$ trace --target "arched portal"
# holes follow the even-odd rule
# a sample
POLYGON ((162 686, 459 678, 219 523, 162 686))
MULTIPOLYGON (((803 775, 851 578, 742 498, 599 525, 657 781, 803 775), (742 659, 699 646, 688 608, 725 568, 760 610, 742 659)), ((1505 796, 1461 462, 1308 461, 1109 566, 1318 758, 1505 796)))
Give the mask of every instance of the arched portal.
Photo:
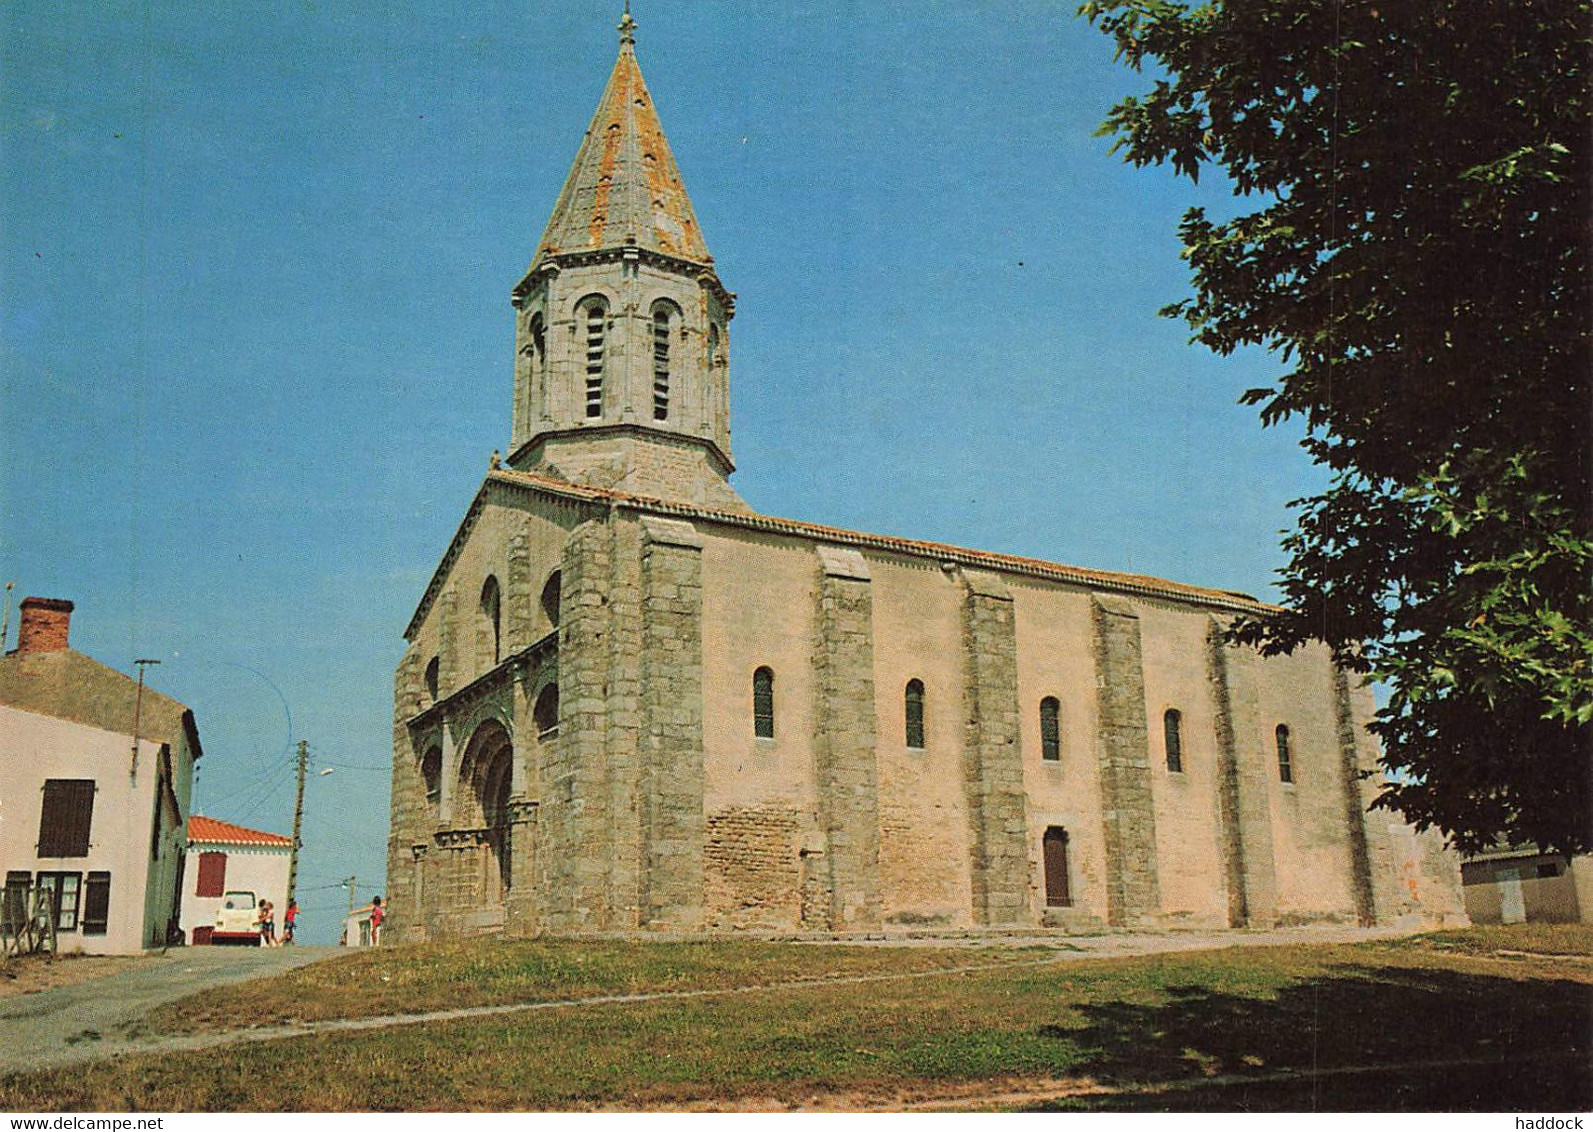
POLYGON ((512 886, 512 841, 510 819, 510 801, 513 773, 513 744, 507 729, 498 720, 486 720, 473 732, 461 763, 462 797, 470 799, 470 806, 484 831, 489 860, 484 879, 484 895, 488 902, 501 902, 512 886))

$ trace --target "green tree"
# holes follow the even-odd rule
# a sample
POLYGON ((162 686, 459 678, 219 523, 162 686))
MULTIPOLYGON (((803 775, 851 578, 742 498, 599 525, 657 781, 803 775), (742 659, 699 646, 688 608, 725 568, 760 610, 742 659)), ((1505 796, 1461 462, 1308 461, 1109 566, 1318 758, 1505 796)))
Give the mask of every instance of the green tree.
POLYGON ((1267 426, 1294 417, 1305 425, 1304 449, 1331 473, 1326 491, 1295 502, 1299 526, 1285 536, 1284 613, 1238 625, 1235 636, 1273 653, 1324 640, 1342 664, 1385 682, 1392 695, 1375 723, 1394 783, 1378 802, 1472 850, 1504 837, 1572 851, 1590 848, 1590 784, 1593 780, 1593 502, 1590 469, 1590 318, 1590 6, 1586 0, 1222 0, 1197 6, 1165 0, 1093 0, 1080 13, 1115 40, 1120 61, 1153 72, 1150 91, 1114 106, 1102 129, 1135 165, 1168 165, 1193 180, 1214 165, 1230 178, 1242 212, 1219 222, 1192 208, 1179 226, 1194 295, 1165 309, 1218 354, 1261 345, 1282 363, 1273 386, 1246 393, 1267 426))

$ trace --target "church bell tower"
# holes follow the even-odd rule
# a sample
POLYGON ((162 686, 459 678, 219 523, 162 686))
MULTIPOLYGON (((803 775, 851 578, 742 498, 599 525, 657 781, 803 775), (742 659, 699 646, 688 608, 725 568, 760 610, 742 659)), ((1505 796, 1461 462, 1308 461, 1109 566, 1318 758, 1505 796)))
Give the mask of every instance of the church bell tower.
POLYGON ((616 62, 525 277, 513 290, 517 337, 510 467, 573 482, 701 505, 749 510, 727 481, 732 469, 729 426, 728 331, 735 298, 720 282, 636 59, 635 28, 627 3, 616 62))

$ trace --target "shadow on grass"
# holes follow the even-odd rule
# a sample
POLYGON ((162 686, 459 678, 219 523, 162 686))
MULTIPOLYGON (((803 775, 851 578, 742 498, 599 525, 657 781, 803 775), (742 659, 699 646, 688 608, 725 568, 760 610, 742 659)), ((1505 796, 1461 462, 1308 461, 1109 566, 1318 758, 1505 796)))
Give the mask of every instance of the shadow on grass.
POLYGON ((1259 999, 1194 987, 1169 987, 1169 1000, 1153 1006, 1118 1002, 1080 1006, 1083 1024, 1040 1026, 1039 1034, 1066 1043, 1080 1055, 1073 1071, 1110 1085, 1151 1087, 1138 1095, 1078 1098, 1039 1107, 1172 1111, 1322 1110, 1341 1111, 1586 1111, 1593 1106, 1593 987, 1575 981, 1484 976, 1444 970, 1396 970, 1352 966, 1284 988, 1275 998, 1259 999), (1268 1081, 1281 1072, 1309 1074, 1298 1081, 1268 1081), (1445 1063, 1464 1059, 1471 1064, 1397 1067, 1411 1063, 1445 1063), (1332 1072, 1365 1066, 1370 1072, 1332 1072))

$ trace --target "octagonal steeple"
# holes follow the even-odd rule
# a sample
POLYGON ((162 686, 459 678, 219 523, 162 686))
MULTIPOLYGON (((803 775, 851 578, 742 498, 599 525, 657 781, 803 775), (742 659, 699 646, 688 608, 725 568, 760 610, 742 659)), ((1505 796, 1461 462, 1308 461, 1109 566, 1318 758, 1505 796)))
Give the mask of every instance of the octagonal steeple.
POLYGON ((710 505, 746 508, 727 481, 731 471, 728 374, 729 325, 735 297, 721 284, 635 55, 635 23, 626 4, 619 53, 530 265, 513 294, 517 313, 515 393, 510 465, 576 482, 710 505))

